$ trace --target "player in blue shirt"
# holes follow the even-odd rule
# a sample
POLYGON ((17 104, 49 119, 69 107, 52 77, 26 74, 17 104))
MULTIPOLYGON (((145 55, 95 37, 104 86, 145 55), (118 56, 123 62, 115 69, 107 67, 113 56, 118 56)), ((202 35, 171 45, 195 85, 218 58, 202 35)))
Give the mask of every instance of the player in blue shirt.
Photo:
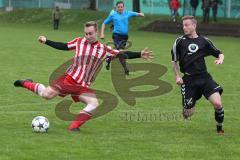
MULTIPOLYGON (((113 30, 113 34, 112 36, 114 43, 116 49, 124 49, 126 45, 126 43, 128 39, 128 22, 131 17, 139 17, 137 16, 143 17, 144 15, 143 13, 139 13, 130 11, 124 11, 124 2, 122 1, 118 1, 116 4, 116 11, 109 15, 104 21, 102 25, 101 34, 100 38, 103 39, 104 39, 104 33, 106 25, 110 24, 112 22, 114 26, 113 30)), ((119 58, 119 60, 123 67, 126 75, 129 75, 129 71, 126 64, 126 60, 121 58, 119 58)), ((109 67, 110 60, 108 61, 108 65, 109 67)))

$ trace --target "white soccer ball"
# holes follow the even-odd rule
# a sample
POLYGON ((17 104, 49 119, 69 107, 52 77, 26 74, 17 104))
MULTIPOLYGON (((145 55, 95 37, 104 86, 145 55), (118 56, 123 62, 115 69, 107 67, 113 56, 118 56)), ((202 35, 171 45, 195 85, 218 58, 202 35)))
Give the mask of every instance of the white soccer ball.
POLYGON ((48 131, 50 125, 49 121, 46 117, 40 116, 35 117, 32 121, 32 128, 34 132, 38 132, 43 133, 48 131))

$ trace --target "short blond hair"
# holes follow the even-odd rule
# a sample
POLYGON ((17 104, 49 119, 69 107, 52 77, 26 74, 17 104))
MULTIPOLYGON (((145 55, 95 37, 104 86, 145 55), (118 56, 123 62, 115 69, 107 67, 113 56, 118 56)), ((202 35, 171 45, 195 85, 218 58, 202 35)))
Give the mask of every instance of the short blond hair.
POLYGON ((85 23, 84 26, 85 27, 89 27, 93 26, 96 32, 98 30, 98 26, 97 22, 93 21, 89 21, 85 23))
POLYGON ((197 21, 194 16, 187 15, 182 17, 182 21, 190 19, 188 20, 190 20, 195 24, 197 24, 197 21))

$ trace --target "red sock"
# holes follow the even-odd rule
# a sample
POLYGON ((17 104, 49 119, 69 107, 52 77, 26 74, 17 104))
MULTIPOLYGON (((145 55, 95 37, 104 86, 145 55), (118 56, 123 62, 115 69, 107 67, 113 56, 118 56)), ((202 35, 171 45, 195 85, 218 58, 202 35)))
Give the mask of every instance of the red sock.
POLYGON ((37 93, 37 88, 38 90, 39 83, 35 83, 27 81, 23 82, 23 87, 35 93, 37 93))
POLYGON ((75 128, 79 128, 81 126, 87 121, 90 119, 91 119, 92 114, 91 116, 91 114, 84 111, 81 111, 78 115, 77 117, 72 123, 69 127, 69 129, 75 128))

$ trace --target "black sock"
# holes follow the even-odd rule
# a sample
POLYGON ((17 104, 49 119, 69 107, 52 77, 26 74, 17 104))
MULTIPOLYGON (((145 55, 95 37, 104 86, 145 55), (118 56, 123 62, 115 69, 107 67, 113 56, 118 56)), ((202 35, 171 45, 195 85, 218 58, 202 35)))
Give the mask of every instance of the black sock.
POLYGON ((125 73, 130 71, 128 69, 127 67, 127 64, 125 59, 119 58, 119 60, 124 69, 125 73))
POLYGON ((222 129, 222 124, 224 120, 224 111, 223 107, 219 109, 216 109, 215 112, 215 118, 217 125, 217 131, 221 131, 222 129))
POLYGON ((110 69, 111 57, 109 56, 107 56, 106 60, 107 66, 106 64, 106 69, 109 70, 110 69))
POLYGON ((222 124, 221 126, 217 125, 217 132, 224 130, 222 128, 222 124))

